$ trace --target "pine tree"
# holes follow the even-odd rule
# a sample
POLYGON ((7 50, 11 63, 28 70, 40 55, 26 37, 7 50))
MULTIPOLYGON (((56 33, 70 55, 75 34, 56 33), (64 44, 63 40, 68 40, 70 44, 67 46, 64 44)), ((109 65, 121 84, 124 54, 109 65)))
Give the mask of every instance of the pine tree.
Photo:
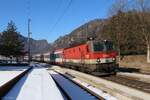
POLYGON ((2 32, 1 41, 1 47, 2 47, 0 51, 1 51, 1 55, 8 57, 15 57, 17 58, 24 54, 24 46, 23 42, 20 38, 19 35, 20 33, 16 31, 17 29, 14 23, 12 22, 14 21, 10 21, 8 24, 7 28, 6 30, 2 32))

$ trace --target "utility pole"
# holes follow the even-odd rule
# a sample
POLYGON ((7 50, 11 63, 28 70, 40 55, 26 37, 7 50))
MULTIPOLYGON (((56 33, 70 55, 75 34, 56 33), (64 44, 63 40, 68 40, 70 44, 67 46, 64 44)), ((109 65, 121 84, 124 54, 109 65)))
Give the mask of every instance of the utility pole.
POLYGON ((30 66, 31 59, 31 55, 30 44, 31 44, 30 41, 30 34, 31 36, 30 27, 31 19, 29 17, 28 22, 28 62, 30 66))

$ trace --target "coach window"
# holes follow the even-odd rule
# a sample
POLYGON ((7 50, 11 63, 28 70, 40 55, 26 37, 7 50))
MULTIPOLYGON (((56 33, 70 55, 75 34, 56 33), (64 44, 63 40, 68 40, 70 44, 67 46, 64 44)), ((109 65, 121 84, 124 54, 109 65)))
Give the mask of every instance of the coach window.
POLYGON ((57 55, 56 53, 56 58, 60 58, 58 53, 57 55))

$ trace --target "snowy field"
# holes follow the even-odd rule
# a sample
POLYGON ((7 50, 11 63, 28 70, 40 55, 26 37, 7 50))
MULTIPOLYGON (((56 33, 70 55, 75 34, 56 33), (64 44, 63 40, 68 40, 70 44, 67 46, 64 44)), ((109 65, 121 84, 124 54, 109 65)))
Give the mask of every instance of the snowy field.
POLYGON ((34 68, 30 73, 25 75, 13 88, 7 95, 6 93, 6 96, 2 99, 5 100, 9 100, 7 99, 16 100, 62 100, 64 99, 61 93, 57 87, 55 83, 50 75, 45 68, 39 67, 34 67, 34 68))
POLYGON ((30 67, 25 66, 27 67, 18 67, 20 66, 15 67, 5 66, 4 67, 0 66, 0 86, 4 85, 6 83, 21 73, 29 68, 30 67))

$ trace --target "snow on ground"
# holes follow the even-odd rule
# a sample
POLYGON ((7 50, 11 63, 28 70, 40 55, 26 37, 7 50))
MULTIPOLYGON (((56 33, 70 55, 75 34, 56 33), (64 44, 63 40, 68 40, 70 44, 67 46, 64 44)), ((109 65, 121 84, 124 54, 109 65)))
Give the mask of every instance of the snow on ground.
POLYGON ((6 83, 21 73, 29 68, 30 67, 15 67, 11 66, 13 67, 7 66, 2 66, 4 67, 0 66, 0 86, 4 85, 6 83))
POLYGON ((125 73, 121 72, 117 74, 120 74, 130 76, 143 78, 150 78, 150 75, 142 74, 137 73, 133 73, 123 72, 125 73))
POLYGON ((132 73, 124 72, 120 72, 116 74, 121 75, 123 75, 124 76, 136 78, 141 81, 143 81, 149 83, 150 83, 150 75, 143 74, 137 73, 132 73))
POLYGON ((46 70, 47 69, 45 69, 41 67, 36 67, 38 68, 35 68, 28 74, 21 79, 13 88, 4 98, 4 100, 9 100, 7 99, 16 100, 63 100, 63 97, 61 93, 54 82, 52 78, 46 70))

